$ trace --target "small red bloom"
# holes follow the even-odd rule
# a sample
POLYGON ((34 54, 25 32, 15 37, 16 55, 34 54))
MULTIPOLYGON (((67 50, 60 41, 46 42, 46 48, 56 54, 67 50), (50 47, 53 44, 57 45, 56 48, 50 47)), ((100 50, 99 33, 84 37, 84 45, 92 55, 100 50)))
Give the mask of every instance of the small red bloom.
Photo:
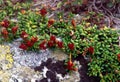
POLYGON ((117 55, 118 61, 120 61, 120 54, 117 55))
POLYGON ((59 48, 63 48, 63 42, 62 41, 58 41, 57 44, 59 48))
POLYGON ((27 50, 28 47, 24 44, 23 43, 18 47, 24 50, 27 50))
POLYGON ((48 27, 49 27, 54 24, 55 20, 53 19, 49 19, 48 23, 48 27))
POLYGON ((35 44, 33 43, 32 42, 28 40, 26 43, 26 46, 31 47, 35 44))
POLYGON ((75 66, 72 61, 69 60, 67 63, 67 69, 71 71, 77 71, 77 67, 76 69, 75 66))
POLYGON ((22 31, 21 36, 20 34, 21 38, 25 39, 29 36, 28 35, 25 31, 22 31))
POLYGON ((51 37, 50 35, 50 41, 56 42, 56 38, 53 34, 51 37))
POLYGON ((23 8, 21 11, 22 14, 25 14, 26 12, 23 8))
POLYGON ((2 29, 1 33, 5 39, 6 38, 8 37, 8 33, 7 29, 2 29))
POLYGON ((39 48, 45 50, 46 48, 46 41, 44 41, 39 44, 39 48))
POLYGON ((72 19, 71 24, 74 26, 72 27, 76 27, 76 23, 74 19, 72 19))
POLYGON ((11 29, 13 34, 17 34, 16 33, 18 29, 18 27, 16 25, 15 27, 11 27, 13 28, 11 29))
POLYGON ((68 61, 67 64, 68 66, 73 67, 73 65, 74 65, 72 61, 68 61))
POLYGON ((69 43, 68 46, 70 50, 74 50, 74 43, 69 43))
POLYGON ((42 8, 40 11, 40 13, 43 17, 44 16, 48 13, 47 12, 46 8, 42 8))
POLYGON ((1 22, 1 26, 6 27, 4 28, 8 28, 10 24, 10 22, 6 19, 1 22))
POLYGON ((47 44, 49 48, 50 47, 53 47, 54 45, 53 41, 51 41, 49 40, 47 44))
POLYGON ((31 42, 34 43, 38 41, 38 38, 33 36, 31 39, 31 42))
POLYGON ((88 49, 88 51, 91 55, 92 54, 94 53, 94 49, 91 45, 88 49))

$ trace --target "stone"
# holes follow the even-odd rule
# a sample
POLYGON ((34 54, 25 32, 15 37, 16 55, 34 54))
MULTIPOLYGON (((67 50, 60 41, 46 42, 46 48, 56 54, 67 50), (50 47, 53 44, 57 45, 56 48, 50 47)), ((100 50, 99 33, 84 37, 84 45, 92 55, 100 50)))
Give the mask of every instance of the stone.
POLYGON ((60 50, 53 50, 55 51, 51 51, 51 58, 54 58, 56 60, 60 60, 60 61, 64 60, 68 58, 68 55, 62 51, 60 50))

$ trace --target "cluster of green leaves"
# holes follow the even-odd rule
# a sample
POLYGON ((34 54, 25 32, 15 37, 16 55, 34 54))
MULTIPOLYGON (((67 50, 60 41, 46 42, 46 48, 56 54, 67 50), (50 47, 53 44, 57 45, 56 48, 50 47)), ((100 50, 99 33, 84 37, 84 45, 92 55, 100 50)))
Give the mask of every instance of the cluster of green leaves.
POLYGON ((17 15, 17 11, 18 12, 22 9, 29 9, 31 5, 31 3, 30 2, 24 3, 17 3, 19 2, 15 3, 14 4, 11 0, 7 0, 5 1, 1 1, 0 7, 0 11, 1 10, 7 14, 7 16, 8 16, 12 17, 17 15))
POLYGON ((47 20, 45 19, 44 19, 39 15, 34 12, 33 12, 31 10, 25 11, 27 13, 23 14, 20 12, 18 14, 18 20, 20 31, 25 30, 27 31, 26 32, 30 35, 38 34, 39 36, 39 32, 40 33, 43 31, 40 32, 40 29, 38 28, 45 28, 46 24, 47 25, 45 21, 47 20), (44 24, 44 22, 45 22, 45 23, 44 24), (26 30, 26 29, 27 29, 28 30, 26 30))
POLYGON ((0 10, 0 20, 1 22, 4 18, 5 17, 7 16, 6 12, 2 10, 0 10))
POLYGON ((1 25, 0 28, 0 38, 1 36, 0 40, 0 44, 4 43, 5 42, 11 42, 15 39, 19 38, 19 33, 17 31, 15 35, 13 34, 11 29, 13 29, 11 28, 16 26, 16 23, 10 21, 10 24, 8 28, 7 27, 8 37, 7 39, 3 38, 2 32, 1 34, 3 28, 2 27, 1 25))
POLYGON ((120 81, 120 63, 117 58, 117 54, 119 54, 120 52, 120 47, 118 45, 119 41, 118 40, 118 35, 116 31, 112 30, 107 28, 108 29, 100 30, 95 30, 95 32, 92 32, 89 37, 91 37, 92 40, 93 38, 93 42, 92 42, 94 46, 95 50, 94 55, 91 56, 92 61, 88 64, 89 68, 88 71, 89 69, 89 75, 92 76, 97 76, 101 78, 101 82, 108 82, 112 81, 113 82, 117 82, 119 79, 120 81), (115 72, 118 71, 119 71, 119 72, 115 72))

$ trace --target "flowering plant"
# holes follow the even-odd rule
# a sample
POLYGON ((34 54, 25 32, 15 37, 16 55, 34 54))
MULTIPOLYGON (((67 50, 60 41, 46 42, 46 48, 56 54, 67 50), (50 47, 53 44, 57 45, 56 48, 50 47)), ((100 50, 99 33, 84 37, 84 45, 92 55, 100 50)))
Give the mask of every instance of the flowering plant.
POLYGON ((2 37, 1 40, 10 41, 11 41, 16 38, 17 38, 18 34, 17 36, 18 26, 12 23, 7 19, 4 19, 4 20, 0 22, 1 32, 0 36, 2 37))
MULTIPOLYGON (((120 48, 118 45, 119 41, 118 40, 118 33, 114 30, 107 28, 104 25, 104 28, 100 29, 99 28, 97 25, 91 26, 90 25, 86 27, 86 23, 84 22, 80 23, 82 24, 77 25, 76 20, 74 19, 67 21, 65 19, 59 18, 61 19, 48 18, 46 17, 47 13, 47 9, 44 7, 38 11, 26 10, 19 11, 18 14, 17 18, 18 20, 17 24, 15 24, 9 20, 4 18, 3 20, 0 20, 0 26, 1 32, 0 36, 2 37, 2 41, 5 40, 12 40, 16 38, 22 38, 22 41, 18 48, 20 48, 24 50, 46 50, 47 48, 51 48, 60 49, 67 53, 67 54, 71 53, 72 55, 70 56, 75 57, 77 57, 79 55, 83 55, 84 57, 88 57, 91 59, 88 65, 89 69, 88 68, 89 73, 87 73, 91 76, 96 76, 101 78, 101 81, 107 82, 111 81, 116 82, 114 81, 120 80, 120 65, 120 48)), ((75 70, 75 66, 71 59, 71 57, 69 61, 67 61, 67 65, 66 65, 68 70, 75 70)))
POLYGON ((71 54, 70 52, 69 59, 65 62, 66 68, 68 71, 77 71, 77 67, 76 66, 72 60, 71 54))

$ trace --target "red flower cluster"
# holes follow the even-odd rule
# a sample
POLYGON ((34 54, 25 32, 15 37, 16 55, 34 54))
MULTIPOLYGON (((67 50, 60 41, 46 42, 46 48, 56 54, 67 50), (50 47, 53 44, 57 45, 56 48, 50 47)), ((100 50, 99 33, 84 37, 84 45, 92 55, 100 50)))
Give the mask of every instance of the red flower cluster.
POLYGON ((91 45, 88 49, 88 51, 90 54, 94 54, 94 49, 91 45))
POLYGON ((21 35, 20 35, 22 39, 23 37, 23 40, 25 40, 24 46, 23 43, 18 47, 22 49, 25 50, 29 48, 29 47, 33 47, 33 46, 38 40, 38 38, 33 36, 30 40, 28 40, 28 36, 30 36, 24 31, 22 31, 21 35))
POLYGON ((43 17, 44 16, 48 13, 47 12, 46 8, 42 8, 40 11, 40 13, 43 17))
POLYGON ((37 42, 38 38, 33 36, 31 39, 26 42, 26 45, 29 47, 31 47, 37 42))
POLYGON ((4 38, 8 38, 8 32, 6 28, 3 28, 1 32, 1 34, 2 34, 4 38))
POLYGON ((28 47, 31 47, 35 44, 33 43, 32 42, 28 40, 26 43, 27 48, 28 47))
POLYGON ((22 31, 21 36, 20 34, 21 38, 25 39, 29 36, 28 35, 25 31, 22 31))
POLYGON ((56 38, 53 34, 52 36, 51 34, 50 39, 47 44, 49 48, 50 47, 53 47, 55 45, 56 41, 56 38))
POLYGON ((50 47, 53 47, 54 45, 53 41, 49 40, 47 44, 49 48, 50 47))
POLYGON ((48 27, 49 27, 54 24, 55 20, 53 19, 49 19, 48 23, 48 27))
MULTIPOLYGON (((50 38, 51 39, 47 41, 45 40, 40 43, 39 46, 40 49, 44 50, 48 47, 46 46, 51 47, 52 47, 56 45, 60 48, 63 48, 63 42, 61 41, 57 41, 55 36, 53 35, 51 35, 50 38)), ((32 37, 29 41, 27 37, 29 36, 28 35, 24 30, 21 34, 21 36, 25 41, 24 46, 22 43, 19 47, 25 50, 28 49, 28 48, 33 46, 35 42, 39 41, 38 40, 38 38, 36 37, 32 37), (27 47, 27 48, 26 49, 26 47, 27 47)))
POLYGON ((33 43, 37 42, 38 40, 38 38, 33 36, 30 41, 33 43))
POLYGON ((57 45, 59 48, 63 48, 64 46, 63 47, 63 42, 61 41, 57 41, 57 45))
POLYGON ((73 27, 76 27, 76 23, 74 19, 72 19, 71 23, 73 27))
POLYGON ((56 37, 53 35, 50 36, 50 41, 56 42, 56 37))
POLYGON ((68 47, 70 50, 74 50, 74 43, 70 43, 69 42, 68 47))
POLYGON ((27 48, 32 47, 35 43, 36 41, 37 43, 38 38, 33 36, 29 41, 28 39, 24 45, 23 43, 18 47, 24 50, 29 49, 27 48))
POLYGON ((67 69, 71 71, 77 71, 77 67, 76 69, 75 66, 73 62, 69 60, 67 63, 67 69))
POLYGON ((1 22, 1 26, 6 27, 4 28, 8 28, 10 24, 10 22, 6 19, 1 22))
POLYGON ((24 50, 27 50, 29 48, 24 44, 23 43, 18 47, 24 50))
POLYGON ((25 14, 26 12, 23 8, 21 11, 22 14, 25 14))
POLYGON ((65 47, 63 46, 63 42, 62 41, 58 41, 54 35, 53 35, 49 37, 51 38, 50 39, 47 44, 49 46, 47 47, 52 47, 56 45, 57 46, 60 48, 61 48, 65 47))
MULTIPOLYGON (((10 31, 8 29, 9 25, 10 27, 10 22, 6 19, 4 20, 0 23, 1 26, 3 26, 3 28, 1 32, 2 35, 5 39, 8 38, 8 35, 10 31)), ((18 28, 19 27, 15 26, 11 28, 11 32, 14 34, 16 34, 16 33, 18 29, 18 28)))
POLYGON ((120 54, 117 55, 118 61, 120 61, 120 54))
POLYGON ((17 34, 16 33, 18 29, 18 26, 14 26, 16 27, 12 27, 12 29, 11 29, 13 34, 17 34))
POLYGON ((46 48, 46 41, 45 40, 39 44, 39 48, 43 50, 47 49, 46 48))

